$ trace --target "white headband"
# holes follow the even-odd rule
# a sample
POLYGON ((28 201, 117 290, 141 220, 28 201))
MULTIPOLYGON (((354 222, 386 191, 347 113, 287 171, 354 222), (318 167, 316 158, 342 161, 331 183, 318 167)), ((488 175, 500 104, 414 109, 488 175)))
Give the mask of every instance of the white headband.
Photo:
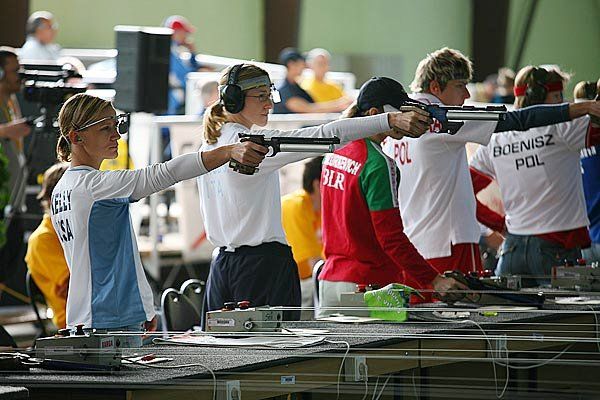
POLYGON ((251 78, 240 81, 237 83, 241 88, 244 91, 258 87, 263 86, 271 87, 271 82, 268 76, 267 75, 263 75, 253 78, 251 78))

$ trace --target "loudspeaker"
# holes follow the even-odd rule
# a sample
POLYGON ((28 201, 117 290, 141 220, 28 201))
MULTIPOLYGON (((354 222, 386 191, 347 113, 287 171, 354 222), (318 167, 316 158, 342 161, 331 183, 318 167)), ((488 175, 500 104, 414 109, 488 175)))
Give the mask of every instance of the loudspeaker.
POLYGON ((117 53, 117 75, 115 83, 116 94, 114 103, 117 108, 129 112, 145 112, 157 114, 163 114, 167 111, 168 97, 168 84, 171 37, 172 30, 165 28, 154 28, 130 26, 115 26, 117 53))

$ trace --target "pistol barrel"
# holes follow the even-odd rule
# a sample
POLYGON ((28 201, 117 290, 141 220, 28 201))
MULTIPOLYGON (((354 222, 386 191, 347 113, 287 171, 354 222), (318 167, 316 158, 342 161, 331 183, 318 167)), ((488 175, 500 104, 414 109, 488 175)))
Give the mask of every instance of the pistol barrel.
POLYGON ((335 146, 332 144, 279 144, 279 152, 296 152, 329 153, 335 151, 335 146))
POLYGON ((489 112, 475 111, 470 111, 448 110, 447 113, 447 120, 469 120, 492 121, 502 121, 506 119, 506 112, 487 111, 489 112))

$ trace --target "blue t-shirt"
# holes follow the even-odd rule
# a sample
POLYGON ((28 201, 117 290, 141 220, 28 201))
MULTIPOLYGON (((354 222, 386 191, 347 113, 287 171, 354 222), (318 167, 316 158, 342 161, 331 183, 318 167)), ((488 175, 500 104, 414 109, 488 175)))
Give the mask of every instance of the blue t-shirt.
POLYGON ((581 150, 581 162, 583 173, 583 185, 588 215, 590 222, 590 237, 593 243, 600 243, 600 155, 597 150, 597 145, 581 150))
POLYGON ((188 73, 197 71, 202 66, 195 60, 195 54, 192 54, 188 60, 181 59, 180 50, 177 44, 174 41, 171 46, 170 61, 169 86, 167 115, 179 115, 185 113, 185 96, 186 78, 188 73))
POLYGON ((293 112, 289 110, 286 106, 286 101, 293 97, 299 97, 311 103, 314 103, 314 101, 310 95, 295 82, 290 82, 286 79, 282 85, 277 88, 279 92, 281 99, 279 103, 274 104, 273 113, 278 114, 288 114, 293 112))

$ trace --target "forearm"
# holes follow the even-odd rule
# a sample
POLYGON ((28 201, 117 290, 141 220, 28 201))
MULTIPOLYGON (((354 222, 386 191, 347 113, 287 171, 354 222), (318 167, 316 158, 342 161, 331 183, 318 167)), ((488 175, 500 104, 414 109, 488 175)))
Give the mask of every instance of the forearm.
POLYGON ((399 213, 397 209, 383 211, 371 212, 373 223, 378 241, 386 254, 398 267, 404 271, 422 287, 429 285, 438 274, 420 254, 408 238, 403 231, 403 225, 399 213))
MULTIPOLYGON (((135 188, 130 196, 132 200, 137 200, 164 189, 180 181, 193 178, 203 174, 209 170, 203 162, 203 153, 197 152, 192 152, 176 157, 164 163, 155 164, 141 170, 136 171, 139 175, 135 188)), ((214 168, 224 163, 224 161, 217 165, 217 156, 209 156, 210 164, 214 168)), ((218 154, 226 150, 221 150, 218 154)))
POLYGON ((201 152, 201 159, 206 171, 210 171, 219 167, 226 163, 230 160, 231 156, 231 150, 234 145, 225 145, 212 150, 201 152))
POLYGON ((506 120, 499 121, 494 132, 515 131, 524 131, 536 127, 550 125, 568 121, 572 119, 572 115, 576 115, 577 113, 581 112, 580 107, 575 107, 573 112, 572 109, 577 104, 565 104, 555 105, 537 105, 506 113, 506 120))
POLYGON ((365 138, 391 130, 388 120, 388 113, 383 113, 377 115, 364 117, 352 118, 337 120, 324 125, 323 126, 324 137, 339 137, 342 144, 343 143, 347 143, 359 139, 365 138))
POLYGON ((387 112, 373 116, 361 117, 336 120, 322 125, 298 129, 289 131, 271 130, 262 130, 256 131, 256 134, 261 134, 268 138, 280 136, 287 137, 318 138, 325 138, 338 137, 343 144, 358 139, 367 137, 390 130, 387 112))
POLYGON ((505 225, 505 218, 488 207, 486 206, 477 199, 476 200, 476 217, 479 222, 489 228, 495 231, 500 232, 504 232, 506 228, 505 225))
POLYGON ((590 105, 592 102, 583 101, 585 102, 575 103, 570 103, 569 106, 569 115, 570 119, 575 119, 588 114, 590 111, 590 105))

